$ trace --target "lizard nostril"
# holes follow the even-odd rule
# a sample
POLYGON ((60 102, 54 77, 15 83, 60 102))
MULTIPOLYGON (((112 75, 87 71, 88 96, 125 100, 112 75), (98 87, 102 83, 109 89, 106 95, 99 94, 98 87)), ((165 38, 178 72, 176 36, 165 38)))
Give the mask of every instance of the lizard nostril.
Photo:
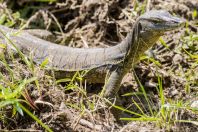
POLYGON ((179 25, 180 26, 184 26, 186 24, 186 20, 184 19, 178 18, 174 21, 172 22, 175 23, 179 25))

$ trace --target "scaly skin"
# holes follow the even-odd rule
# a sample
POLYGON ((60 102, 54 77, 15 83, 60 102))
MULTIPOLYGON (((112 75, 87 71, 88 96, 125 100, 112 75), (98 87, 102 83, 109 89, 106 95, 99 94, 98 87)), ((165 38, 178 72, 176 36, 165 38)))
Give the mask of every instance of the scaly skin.
MULTIPOLYGON (((85 76, 85 78, 88 82, 95 83, 103 83, 107 80, 105 87, 106 90, 104 94, 105 97, 114 97, 118 91, 123 77, 131 68, 134 64, 138 62, 143 53, 153 45, 164 32, 175 29, 181 26, 184 22, 184 21, 176 17, 171 16, 168 12, 164 11, 150 11, 139 17, 134 25, 132 29, 128 34, 126 38, 119 44, 115 46, 108 48, 95 48, 91 49, 77 48, 72 48, 55 44, 38 38, 29 34, 28 32, 22 31, 16 35, 11 35, 9 37, 18 48, 27 56, 32 56, 35 63, 40 64, 48 57, 49 62, 46 68, 55 70, 55 74, 57 78, 72 77, 76 71, 88 70, 88 72, 85 76)), ((17 30, 10 29, 0 25, 0 29, 5 33, 10 33, 17 30)), ((5 38, 1 32, 0 36, 0 40, 6 43, 5 38)), ((7 48, 9 52, 11 48, 14 49, 11 44, 7 43, 7 48)))

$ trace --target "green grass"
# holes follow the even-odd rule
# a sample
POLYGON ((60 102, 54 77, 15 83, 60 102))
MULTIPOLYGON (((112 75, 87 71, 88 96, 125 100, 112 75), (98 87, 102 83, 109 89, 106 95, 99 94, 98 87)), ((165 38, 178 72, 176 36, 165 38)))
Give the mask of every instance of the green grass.
MULTIPOLYGON (((157 125, 165 128, 168 130, 177 123, 191 123, 198 126, 198 120, 188 120, 180 119, 180 111, 189 111, 196 115, 198 114, 198 110, 190 107, 190 103, 182 100, 169 99, 165 97, 162 83, 163 79, 158 75, 158 85, 156 88, 158 95, 160 104, 159 107, 154 107, 155 105, 151 98, 152 95, 148 94, 136 76, 137 82, 140 88, 140 92, 131 93, 127 93, 123 96, 134 96, 138 97, 141 96, 145 98, 148 108, 146 108, 145 104, 137 102, 133 99, 132 101, 134 105, 139 111, 132 111, 112 104, 112 106, 125 112, 136 116, 129 118, 121 118, 121 120, 132 121, 149 122, 153 122, 157 125)), ((28 109, 32 106, 29 100, 24 97, 25 96, 24 92, 29 84, 36 84, 35 88, 40 89, 40 82, 36 76, 36 67, 33 62, 30 55, 28 60, 24 55, 14 44, 10 39, 8 35, 4 34, 5 38, 13 45, 19 54, 20 58, 25 64, 28 68, 32 75, 32 77, 28 78, 16 79, 15 71, 9 65, 3 55, 0 62, 8 73, 7 74, 8 78, 0 72, 0 111, 0 119, 2 122, 6 122, 5 116, 7 118, 5 113, 8 108, 11 108, 12 114, 12 119, 19 113, 21 117, 25 114, 29 115, 33 120, 37 122, 47 131, 52 131, 51 129, 33 114, 32 109, 28 109)), ((88 110, 92 112, 96 111, 98 103, 103 96, 96 97, 94 96, 90 98, 87 94, 86 89, 86 85, 83 85, 83 77, 87 70, 82 72, 78 72, 71 78, 66 78, 55 81, 56 85, 59 85, 59 83, 69 83, 65 86, 65 90, 67 91, 71 90, 76 92, 79 97, 78 102, 65 102, 66 105, 79 111, 80 111, 80 117, 84 115, 86 112, 88 110), (79 84, 76 84, 76 80, 78 80, 79 84)), ((181 47, 184 54, 188 55, 190 61, 193 61, 193 63, 188 70, 184 72, 187 81, 185 89, 186 94, 191 94, 191 88, 190 88, 192 84, 196 85, 197 82, 192 73, 192 69, 195 69, 198 63, 198 59, 197 55, 193 51, 197 48, 193 46, 194 42, 198 40, 198 34, 189 33, 191 31, 186 31, 191 35, 183 38, 182 41, 187 44, 190 50, 187 50, 186 47, 181 47)), ((19 12, 11 13, 10 14, 6 9, 5 12, 0 18, 0 24, 6 25, 10 27, 15 25, 19 20, 22 26, 25 22, 25 21, 21 19, 21 15, 19 12), (14 19, 9 19, 9 15, 14 19)), ((136 16, 138 11, 145 12, 147 0, 143 5, 139 5, 137 0, 134 9, 134 13, 136 16)), ((153 63, 158 67, 162 67, 162 64, 154 59, 146 56, 142 56, 140 60, 147 60, 153 63)), ((39 67, 43 70, 48 63, 48 59, 45 59, 39 67)), ((170 50, 168 46, 162 38, 160 38, 160 43, 164 46, 169 50, 170 50)), ((57 0, 36 0, 39 2, 54 2, 57 0)), ((194 20, 197 16, 197 11, 195 10, 192 15, 194 20)), ((0 44, 0 48, 5 48, 5 44, 0 44)), ((12 61, 15 61, 15 58, 11 55, 12 61)))
MULTIPOLYGON (((182 111, 189 111, 195 114, 198 114, 198 109, 192 108, 191 108, 189 103, 188 102, 186 103, 181 100, 178 100, 166 99, 164 95, 162 83, 162 78, 160 77, 158 77, 158 86, 157 88, 160 104, 159 108, 156 109, 154 108, 153 107, 154 104, 150 103, 152 102, 149 98, 145 91, 143 86, 140 84, 139 84, 141 88, 142 92, 142 93, 146 99, 149 110, 148 112, 145 112, 144 104, 137 103, 137 102, 133 100, 134 105, 138 108, 138 112, 134 112, 123 108, 119 108, 118 106, 114 106, 114 107, 131 114, 134 115, 139 116, 137 117, 125 118, 121 118, 121 120, 130 121, 136 121, 149 122, 153 122, 157 125, 168 130, 177 123, 180 122, 186 122, 191 123, 195 125, 198 125, 198 120, 187 120, 179 119, 180 115, 178 114, 182 111)), ((130 96, 132 95, 130 94, 129 94, 130 96)))
MULTIPOLYGON (((45 129, 50 132, 53 131, 32 113, 28 109, 26 105, 32 106, 31 105, 29 101, 23 99, 20 97, 25 96, 24 92, 22 92, 26 89, 26 85, 27 85, 34 82, 38 85, 38 81, 37 77, 34 76, 33 63, 27 59, 24 55, 15 45, 9 38, 7 35, 5 35, 0 29, 0 31, 8 41, 15 49, 19 55, 20 57, 25 63, 32 73, 33 77, 29 78, 25 78, 21 80, 16 79, 15 74, 15 73, 6 61, 4 54, 1 53, 1 58, 0 62, 5 70, 8 71, 9 79, 4 75, 1 72, 0 75, 0 107, 1 113, 4 113, 4 109, 5 110, 11 106, 13 112, 12 113, 12 117, 16 116, 16 112, 17 112, 22 116, 24 116, 24 112, 28 115, 38 123, 45 129)), ((13 55, 11 53, 10 55, 13 61, 15 61, 15 59, 13 55)), ((4 117, 6 115, 1 115, 1 117, 4 117)), ((0 46, 3 48, 6 48, 2 46, 0 46)), ((4 120, 3 118, 0 119, 4 120)))

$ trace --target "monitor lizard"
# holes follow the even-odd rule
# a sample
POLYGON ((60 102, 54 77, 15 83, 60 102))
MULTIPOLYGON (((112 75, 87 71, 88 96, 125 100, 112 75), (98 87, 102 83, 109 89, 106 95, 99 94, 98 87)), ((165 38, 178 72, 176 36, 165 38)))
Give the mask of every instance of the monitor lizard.
POLYGON ((55 76, 58 78, 72 77, 77 71, 82 71, 86 70, 88 71, 84 77, 88 82, 93 83, 102 83, 106 82, 105 87, 104 97, 110 98, 114 98, 120 87, 122 79, 127 72, 139 61, 144 52, 154 45, 159 38, 161 36, 166 32, 181 27, 185 22, 183 19, 173 16, 168 12, 163 10, 152 10, 140 16, 136 21, 131 30, 127 35, 125 39, 115 46, 110 47, 106 48, 74 48, 60 45, 41 39, 30 34, 26 31, 21 31, 16 35, 12 35, 12 32, 16 32, 18 30, 8 28, 4 26, 0 26, 1 33, 0 34, 0 39, 1 43, 5 43, 7 47, 7 51, 11 51, 9 50, 12 49, 12 51, 17 51, 10 42, 6 41, 5 37, 2 33, 10 34, 9 37, 15 45, 17 47, 21 50, 22 53, 28 57, 31 55, 33 60, 36 64, 40 64, 47 58, 49 61, 45 68, 49 69, 53 69, 55 72, 55 76))

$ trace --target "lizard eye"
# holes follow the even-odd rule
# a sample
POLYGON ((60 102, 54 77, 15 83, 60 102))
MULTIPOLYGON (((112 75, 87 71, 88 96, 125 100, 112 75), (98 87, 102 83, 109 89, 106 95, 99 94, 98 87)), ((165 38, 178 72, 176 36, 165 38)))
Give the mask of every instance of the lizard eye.
POLYGON ((164 21, 160 19, 156 19, 154 18, 151 20, 151 22, 160 23, 164 21))

